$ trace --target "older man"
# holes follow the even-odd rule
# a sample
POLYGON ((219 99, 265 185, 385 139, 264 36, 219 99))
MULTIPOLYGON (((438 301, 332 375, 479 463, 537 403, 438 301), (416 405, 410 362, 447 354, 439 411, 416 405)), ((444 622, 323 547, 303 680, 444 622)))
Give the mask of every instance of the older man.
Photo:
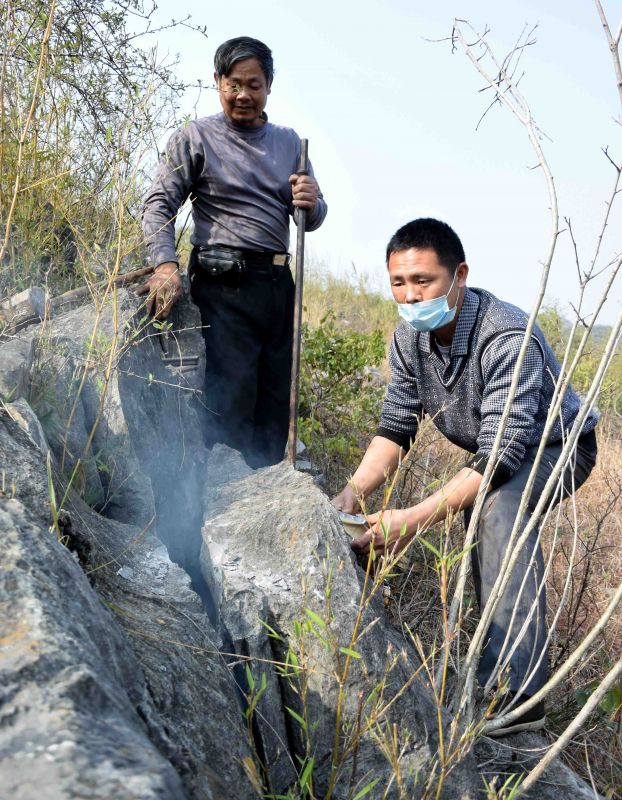
MULTIPOLYGON (((474 455, 444 486, 414 506, 385 513, 388 542, 378 525, 379 515, 371 515, 372 530, 352 543, 358 552, 401 550, 418 532, 463 509, 468 522, 496 436, 529 317, 523 311, 483 290, 466 287, 468 268, 460 239, 448 225, 435 219, 418 219, 400 228, 388 243, 387 262, 391 287, 402 321, 396 330, 389 355, 392 373, 377 433, 347 487, 332 501, 337 508, 351 514, 359 510, 359 501, 383 483, 415 439, 421 414, 427 413, 437 428, 451 441, 474 455)), ((560 368, 540 329, 536 327, 531 337, 477 533, 477 546, 473 553, 473 574, 480 605, 485 605, 497 577, 543 432, 560 368)), ((544 569, 537 527, 528 538, 493 617, 478 673, 481 686, 499 684, 508 676, 510 694, 503 702, 516 704, 534 694, 543 685, 547 674, 544 569)), ((581 405, 576 394, 569 388, 547 441, 527 507, 528 516, 533 512, 581 405)), ((574 458, 563 474, 564 493, 569 494, 581 486, 590 473, 596 460, 595 413, 590 412, 584 422, 574 458)), ((545 716, 542 702, 495 735, 542 727, 545 716)))
POLYGON ((206 347, 206 403, 208 411, 208 444, 223 441, 241 452, 254 468, 281 461, 287 441, 292 342, 293 282, 289 266, 289 217, 297 218, 297 208, 306 209, 306 230, 314 230, 322 224, 327 208, 311 169, 308 176, 296 174, 300 153, 300 139, 294 130, 270 123, 264 110, 272 87, 273 63, 271 50, 260 41, 244 36, 224 42, 215 53, 214 75, 223 112, 188 123, 171 137, 144 205, 143 226, 155 273, 140 291, 148 294, 157 316, 164 317, 182 291, 174 238, 174 221, 181 206, 190 197, 194 226, 189 271, 192 298, 200 310, 206 347))

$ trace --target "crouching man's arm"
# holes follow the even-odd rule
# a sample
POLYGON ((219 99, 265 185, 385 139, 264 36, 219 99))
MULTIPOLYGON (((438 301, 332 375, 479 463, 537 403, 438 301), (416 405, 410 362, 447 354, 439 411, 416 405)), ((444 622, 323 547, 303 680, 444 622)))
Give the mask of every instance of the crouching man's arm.
POLYGON ((346 486, 331 502, 337 510, 352 514, 358 513, 360 509, 359 498, 365 498, 385 481, 395 471, 404 452, 401 446, 395 442, 381 436, 374 436, 359 466, 351 479, 346 486))
POLYGON ((372 526, 369 532, 353 541, 352 548, 362 554, 367 554, 372 544, 378 556, 387 553, 397 553, 405 547, 419 531, 423 531, 432 525, 443 520, 451 513, 457 513, 473 504, 481 487, 482 475, 469 467, 463 467, 459 472, 438 490, 414 506, 404 509, 387 509, 383 514, 379 512, 369 516, 368 520, 372 526))
POLYGON ((398 349, 394 335, 389 352, 389 363, 391 370, 391 379, 383 405, 379 427, 354 475, 347 485, 333 500, 333 504, 338 510, 352 514, 360 511, 360 504, 358 498, 365 498, 381 485, 392 475, 417 435, 418 423, 423 411, 418 395, 416 383, 398 349))

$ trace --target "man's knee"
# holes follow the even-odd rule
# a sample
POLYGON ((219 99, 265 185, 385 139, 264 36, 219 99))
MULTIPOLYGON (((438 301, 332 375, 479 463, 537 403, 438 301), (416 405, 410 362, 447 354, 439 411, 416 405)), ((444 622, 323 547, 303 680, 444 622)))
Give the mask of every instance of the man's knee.
POLYGON ((521 499, 520 493, 508 488, 501 487, 489 493, 484 502, 478 526, 478 539, 491 533, 497 539, 504 539, 509 537, 515 522, 521 499))

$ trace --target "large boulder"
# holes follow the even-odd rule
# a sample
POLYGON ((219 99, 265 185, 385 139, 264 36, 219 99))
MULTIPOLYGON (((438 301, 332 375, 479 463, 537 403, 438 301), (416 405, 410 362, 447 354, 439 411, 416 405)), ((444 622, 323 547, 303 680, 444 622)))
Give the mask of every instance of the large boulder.
MULTIPOLYGON (((212 453, 201 564, 216 604, 221 625, 228 631, 237 654, 248 659, 254 684, 267 686, 257 706, 256 727, 273 791, 283 794, 309 757, 314 757, 314 790, 321 798, 331 785, 334 800, 351 797, 353 785, 361 789, 376 780, 373 796, 422 797, 426 786, 443 785, 440 796, 448 798, 475 798, 479 791, 475 761, 465 746, 460 758, 448 762, 443 777, 439 761, 439 714, 413 649, 383 623, 383 605, 379 595, 367 600, 359 617, 364 577, 354 560, 334 509, 310 478, 285 463, 251 473, 235 452, 217 446, 212 453), (270 665, 289 663, 287 678, 270 665), (292 669, 292 652, 302 668, 302 673, 292 669), (333 763, 336 740, 343 755, 333 763), (390 752, 393 734, 400 752, 390 752)), ((449 715, 441 713, 446 749, 451 729, 449 715)))
POLYGON ((175 561, 190 568, 197 565, 202 516, 200 498, 204 482, 205 452, 202 423, 204 350, 198 310, 185 299, 176 306, 166 329, 171 353, 195 356, 195 368, 177 368, 164 363, 161 328, 156 328, 132 292, 120 289, 114 303, 86 304, 51 319, 46 325, 33 327, 11 338, 0 341, 0 399, 9 402, 25 400, 38 416, 63 481, 77 491, 88 505, 110 518, 142 527, 151 524, 175 561))
POLYGON ((181 779, 171 764, 149 739, 140 711, 152 704, 138 664, 111 615, 92 590, 77 562, 49 531, 34 522, 21 503, 15 500, 0 500, 0 531, 4 564, 0 576, 0 609, 2 653, 0 672, 2 690, 0 712, 0 782, 4 798, 60 798, 81 797, 132 800, 136 798, 180 800, 185 797, 181 779))
MULTIPOLYGON (((478 738, 437 709, 427 674, 410 643, 386 625, 380 589, 371 599, 363 570, 356 562, 334 509, 309 476, 294 471, 287 462, 252 473, 237 453, 218 445, 212 452, 208 468, 211 479, 206 492, 206 521, 203 528, 202 568, 216 607, 217 620, 251 673, 247 691, 251 701, 263 685, 253 721, 257 747, 266 768, 271 792, 284 793, 313 757, 313 791, 322 798, 332 784, 331 798, 346 800, 372 783, 369 797, 414 798, 436 796, 454 799, 481 797, 485 779, 524 773, 542 756, 547 742, 537 735, 522 734, 501 742, 478 738), (343 673, 349 650, 354 650, 347 673, 343 673), (341 756, 334 762, 336 740, 341 756), (368 597, 360 617, 361 597, 368 597)), ((558 760, 527 796, 534 798, 592 799, 595 793, 558 760)))

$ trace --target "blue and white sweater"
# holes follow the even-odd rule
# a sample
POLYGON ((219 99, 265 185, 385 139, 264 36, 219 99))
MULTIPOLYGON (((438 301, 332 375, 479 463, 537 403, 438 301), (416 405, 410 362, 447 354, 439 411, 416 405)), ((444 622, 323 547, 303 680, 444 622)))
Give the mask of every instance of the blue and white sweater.
MULTIPOLYGON (((407 449, 415 438, 419 421, 423 414, 428 414, 437 428, 452 442, 475 455, 468 464, 482 474, 490 455, 511 382, 514 368, 524 337, 528 317, 522 310, 497 298, 485 290, 467 288, 451 346, 449 363, 444 362, 436 350, 431 333, 419 333, 404 321, 395 330, 389 357, 392 375, 384 403, 378 433, 407 449)), ((517 391, 503 436, 493 486, 507 481, 520 465, 527 448, 537 445, 541 439, 560 367, 541 330, 535 326, 524 362, 517 391)), ((580 408, 580 399, 570 387, 564 398, 559 416, 549 436, 548 443, 560 442, 570 428, 580 408)), ((593 410, 585 420, 582 435, 594 430, 599 417, 593 410)))

